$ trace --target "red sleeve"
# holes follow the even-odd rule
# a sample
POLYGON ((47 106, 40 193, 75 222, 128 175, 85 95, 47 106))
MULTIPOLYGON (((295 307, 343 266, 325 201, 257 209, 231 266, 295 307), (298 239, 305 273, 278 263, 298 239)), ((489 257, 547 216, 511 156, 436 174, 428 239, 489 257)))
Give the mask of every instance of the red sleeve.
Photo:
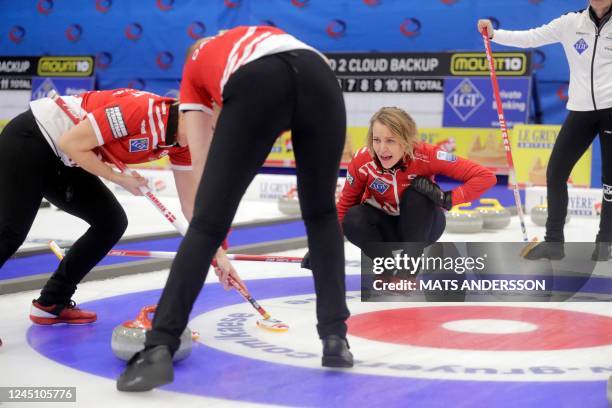
POLYGON ((143 119, 147 117, 147 98, 137 98, 127 97, 118 99, 101 107, 96 108, 86 115, 92 125, 99 145, 103 145, 117 139, 128 136, 141 134, 141 123, 143 119))
POLYGON ((192 110, 198 110, 208 113, 212 113, 213 108, 211 95, 204 86, 198 86, 198 79, 206 73, 197 68, 201 62, 196 59, 190 58, 186 63, 183 72, 179 95, 181 111, 192 110))
POLYGON ((477 199, 496 183, 497 179, 494 173, 486 168, 472 161, 458 157, 451 153, 446 152, 435 146, 431 146, 430 153, 430 164, 432 174, 440 174, 465 183, 452 190, 452 202, 453 206, 459 204, 472 201, 477 199))
POLYGON ((175 170, 191 170, 192 166, 189 148, 187 147, 174 147, 170 149, 168 156, 171 164, 171 168, 175 170))
POLYGON ((345 183, 340 196, 337 206, 338 217, 341 225, 345 215, 349 208, 360 203, 366 188, 367 177, 359 172, 358 158, 356 155, 351 161, 348 166, 345 183))

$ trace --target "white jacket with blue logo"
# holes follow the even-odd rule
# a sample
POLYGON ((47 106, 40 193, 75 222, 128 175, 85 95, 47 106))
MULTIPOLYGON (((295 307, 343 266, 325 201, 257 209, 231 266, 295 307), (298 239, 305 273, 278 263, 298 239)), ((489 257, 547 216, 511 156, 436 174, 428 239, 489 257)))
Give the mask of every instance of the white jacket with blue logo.
POLYGON ((581 11, 568 13, 538 28, 522 31, 495 30, 492 41, 504 45, 525 48, 535 47, 555 43, 562 43, 570 67, 569 99, 567 105, 567 110, 580 111, 589 111, 608 108, 612 107, 612 22, 609 18, 599 29, 589 15, 589 9, 581 11))

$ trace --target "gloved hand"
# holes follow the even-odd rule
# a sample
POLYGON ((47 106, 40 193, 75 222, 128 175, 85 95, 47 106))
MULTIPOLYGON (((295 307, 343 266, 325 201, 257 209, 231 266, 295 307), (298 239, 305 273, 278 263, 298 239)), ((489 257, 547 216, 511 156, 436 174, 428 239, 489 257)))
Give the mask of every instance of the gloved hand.
POLYGON ((421 176, 417 176, 412 182, 410 186, 416 191, 422 194, 427 197, 431 200, 437 205, 449 211, 452 207, 452 191, 443 192, 438 185, 433 182, 429 179, 421 176))
POLYGON ((304 256, 301 263, 301 268, 311 270, 310 260, 310 256, 308 251, 304 256))

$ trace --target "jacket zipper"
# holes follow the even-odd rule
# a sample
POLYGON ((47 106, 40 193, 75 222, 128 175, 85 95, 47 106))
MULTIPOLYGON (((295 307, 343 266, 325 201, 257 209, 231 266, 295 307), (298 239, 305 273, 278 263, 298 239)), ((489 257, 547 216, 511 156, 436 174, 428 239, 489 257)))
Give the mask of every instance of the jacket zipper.
POLYGON ((393 182, 394 196, 396 201, 398 212, 399 212, 400 203, 399 202, 398 191, 397 187, 396 172, 393 172, 392 176, 393 178, 393 182))
POLYGON ((594 109, 595 110, 597 110, 597 107, 595 99, 594 86, 594 64, 597 46, 597 44, 599 36, 599 31, 600 33, 599 27, 596 27, 595 41, 594 43, 592 60, 591 65, 591 92, 594 109))

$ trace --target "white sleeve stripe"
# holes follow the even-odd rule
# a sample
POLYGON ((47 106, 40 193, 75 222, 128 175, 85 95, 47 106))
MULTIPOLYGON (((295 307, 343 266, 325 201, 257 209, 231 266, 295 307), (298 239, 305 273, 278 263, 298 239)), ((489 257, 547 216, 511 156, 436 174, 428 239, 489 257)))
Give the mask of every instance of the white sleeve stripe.
POLYGON ((179 165, 173 164, 171 163, 170 165, 171 169, 179 171, 190 171, 192 170, 192 166, 190 165, 179 165))
POLYGON ((237 53, 241 46, 243 42, 253 35, 256 31, 256 27, 250 26, 247 31, 234 45, 228 56, 227 62, 221 79, 220 85, 220 89, 223 90, 225 84, 229 78, 230 74, 233 70, 236 63, 237 57, 238 59, 237 53))
POLYGON ((158 144, 159 139, 155 124, 153 117, 153 104, 154 100, 151 98, 149 98, 148 103, 149 101, 148 112, 149 126, 151 131, 153 140, 152 141, 152 145, 154 149, 158 144))
POLYGON ((104 145, 104 141, 99 127, 95 118, 92 113, 87 113, 87 117, 92 125, 92 127, 96 136, 97 141, 100 146, 104 145))
POLYGON ((272 35, 270 32, 266 32, 252 40, 245 48, 243 52, 242 56, 234 66, 232 69, 230 74, 233 74, 244 62, 254 52, 254 48, 262 41, 272 35))
POLYGON ((165 127, 162 119, 160 110, 159 106, 155 106, 155 111, 162 140, 164 141, 166 140, 166 136, 165 127))
POLYGON ((213 113, 212 109, 202 104, 190 103, 181 103, 179 106, 180 111, 184 111, 195 110, 202 111, 208 114, 212 114, 213 113))

